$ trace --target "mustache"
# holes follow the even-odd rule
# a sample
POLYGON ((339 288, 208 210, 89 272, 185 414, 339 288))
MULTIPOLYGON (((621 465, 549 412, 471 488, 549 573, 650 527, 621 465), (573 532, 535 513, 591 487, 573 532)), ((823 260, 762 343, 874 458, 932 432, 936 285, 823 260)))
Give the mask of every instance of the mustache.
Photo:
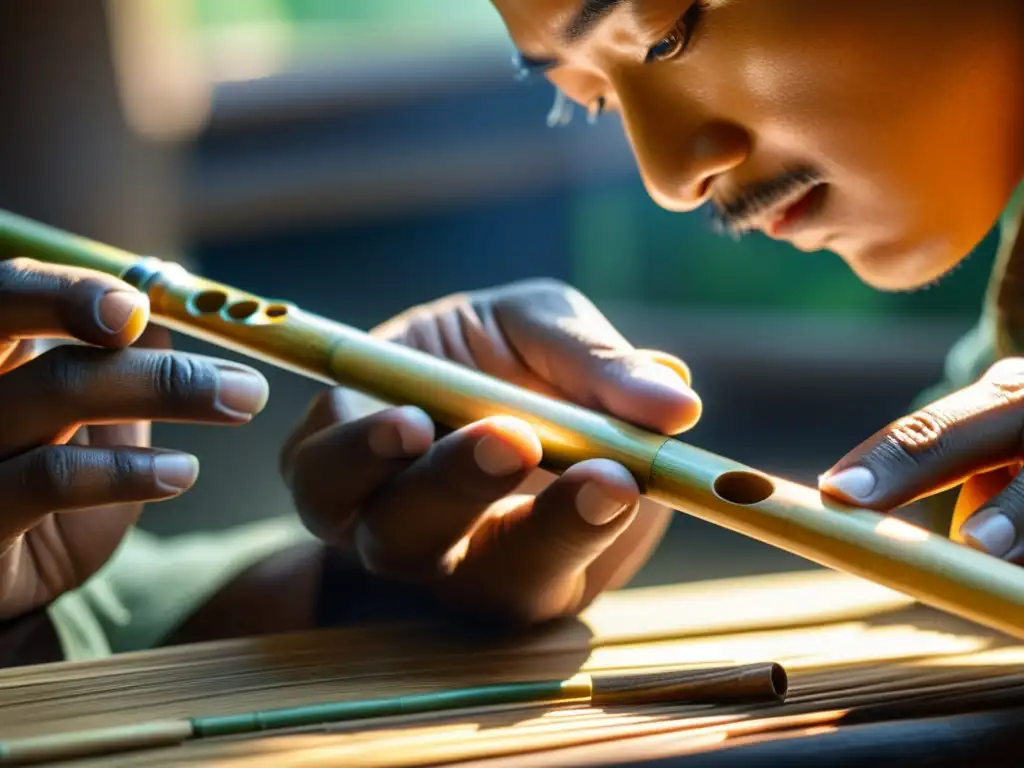
POLYGON ((751 220, 765 210, 770 208, 802 187, 810 188, 822 181, 822 174, 810 168, 796 168, 784 172, 773 178, 749 184, 730 197, 718 200, 712 199, 708 211, 712 228, 719 233, 738 237, 748 230, 751 220))

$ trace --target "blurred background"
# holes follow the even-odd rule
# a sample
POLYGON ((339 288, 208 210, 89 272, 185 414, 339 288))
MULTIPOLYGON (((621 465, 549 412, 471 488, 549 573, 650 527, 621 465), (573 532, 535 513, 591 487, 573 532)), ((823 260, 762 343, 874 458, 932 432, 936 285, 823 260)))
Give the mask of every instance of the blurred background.
MULTIPOLYGON (((863 287, 833 254, 805 254, 756 236, 736 242, 713 235, 700 216, 667 215, 645 196, 616 117, 589 127, 581 114, 568 128, 549 129, 544 122, 554 94, 545 82, 517 82, 503 26, 487 0, 18 0, 7 5, 0 35, 3 118, 0 122, 0 206, 129 249, 179 260, 208 276, 366 329, 415 303, 523 278, 547 275, 570 282, 588 294, 637 346, 662 348, 689 361, 706 413, 687 441, 768 471, 808 483, 863 438, 905 412, 912 398, 938 380, 947 347, 974 324, 993 257, 993 235, 958 273, 934 289, 911 294, 882 294, 863 287)), ((204 469, 197 487, 180 500, 150 507, 142 525, 159 533, 215 529, 292 511, 277 471, 277 452, 319 386, 260 365, 272 384, 269 409, 245 430, 222 430, 158 425, 156 443, 197 453, 204 469)), ((663 545, 635 584, 807 567, 803 561, 680 515, 663 545)), ((196 342, 178 338, 178 348, 232 357, 196 342)))

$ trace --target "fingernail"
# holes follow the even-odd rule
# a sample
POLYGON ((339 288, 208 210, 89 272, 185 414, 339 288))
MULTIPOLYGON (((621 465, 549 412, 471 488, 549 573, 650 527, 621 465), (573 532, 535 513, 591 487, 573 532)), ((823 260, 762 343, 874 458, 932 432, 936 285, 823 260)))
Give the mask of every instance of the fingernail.
POLYGON ((833 476, 826 477, 821 480, 821 484, 856 502, 866 501, 876 487, 876 477, 869 469, 862 467, 854 467, 843 471, 833 476))
POLYGON ((968 519, 961 528, 961 533, 967 543, 972 546, 996 557, 1001 557, 1010 552, 1016 542, 1017 534, 1011 521, 996 509, 989 509, 978 513, 968 519))
POLYGON ((674 389, 683 390, 689 392, 690 388, 679 374, 667 366, 656 364, 650 364, 634 370, 632 374, 635 378, 639 378, 666 386, 674 389))
POLYGON ((100 322, 109 333, 119 333, 127 327, 136 313, 145 309, 148 303, 148 298, 142 293, 117 290, 108 293, 100 300, 98 311, 100 322))
POLYGON ((478 442, 474 449, 474 459, 481 470, 492 477, 502 477, 510 475, 523 469, 524 463, 522 458, 516 449, 492 435, 487 435, 478 442))
POLYGON ((153 459, 157 482, 165 491, 178 492, 190 488, 194 483, 199 473, 199 463, 196 457, 185 454, 158 454, 153 459))
POLYGON ((269 385, 262 376, 238 370, 221 368, 219 377, 217 401, 222 410, 229 412, 233 415, 250 416, 257 414, 265 407, 269 396, 269 385))
POLYGON ((603 526, 624 513, 631 505, 625 504, 620 500, 614 498, 608 494, 603 485, 598 482, 590 481, 583 486, 577 493, 576 502, 577 511, 584 520, 593 526, 603 526))
POLYGON ((399 408, 406 420, 377 424, 369 433, 368 440, 372 452, 381 458, 392 459, 402 458, 421 454, 429 448, 433 439, 433 423, 428 415, 420 409, 412 407, 399 408))

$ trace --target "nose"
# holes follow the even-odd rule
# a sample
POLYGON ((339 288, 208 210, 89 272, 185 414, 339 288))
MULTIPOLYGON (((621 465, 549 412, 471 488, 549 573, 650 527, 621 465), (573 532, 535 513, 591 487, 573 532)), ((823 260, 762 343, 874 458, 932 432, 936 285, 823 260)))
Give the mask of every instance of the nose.
POLYGON ((751 150, 751 137, 742 127, 726 120, 710 118, 696 105, 669 104, 663 99, 651 98, 647 100, 635 97, 629 100, 620 96, 623 121, 644 183, 653 201, 667 210, 682 212, 696 210, 708 200, 715 178, 737 167, 747 159, 751 150))

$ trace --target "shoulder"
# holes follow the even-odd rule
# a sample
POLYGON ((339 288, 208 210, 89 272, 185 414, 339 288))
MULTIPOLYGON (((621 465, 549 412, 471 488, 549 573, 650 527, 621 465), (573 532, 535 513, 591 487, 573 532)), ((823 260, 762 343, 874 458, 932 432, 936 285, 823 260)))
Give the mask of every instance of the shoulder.
POLYGON ((1022 184, 1004 212, 1000 222, 1001 243, 981 315, 977 324, 950 349, 945 362, 942 381, 922 394, 914 404, 919 407, 974 382, 997 360, 1008 355, 1024 353, 1024 296, 1024 240, 1021 236, 1021 219, 1024 212, 1024 184, 1022 184))
POLYGON ((1021 228, 1022 218, 1024 214, 1024 184, 1022 184, 1006 209, 1001 219, 1001 242, 986 303, 986 312, 991 316, 995 331, 995 343, 1000 357, 1024 354, 1024 239, 1021 228))

